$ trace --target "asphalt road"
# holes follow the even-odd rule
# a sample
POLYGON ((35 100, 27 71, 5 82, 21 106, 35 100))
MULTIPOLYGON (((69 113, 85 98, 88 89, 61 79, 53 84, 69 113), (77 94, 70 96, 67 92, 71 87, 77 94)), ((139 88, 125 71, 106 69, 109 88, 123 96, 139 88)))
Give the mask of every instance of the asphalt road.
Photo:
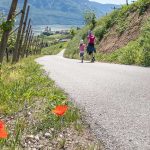
POLYGON ((42 64, 47 73, 48 73, 49 77, 55 80, 56 84, 65 90, 70 96, 74 101, 79 106, 84 109, 87 115, 87 120, 93 130, 97 135, 98 138, 103 141, 106 149, 115 150, 150 150, 150 68, 112 64, 102 63, 90 63, 86 62, 82 64, 79 60, 66 59, 62 57, 62 52, 58 56, 45 56, 36 60, 38 63, 42 64))

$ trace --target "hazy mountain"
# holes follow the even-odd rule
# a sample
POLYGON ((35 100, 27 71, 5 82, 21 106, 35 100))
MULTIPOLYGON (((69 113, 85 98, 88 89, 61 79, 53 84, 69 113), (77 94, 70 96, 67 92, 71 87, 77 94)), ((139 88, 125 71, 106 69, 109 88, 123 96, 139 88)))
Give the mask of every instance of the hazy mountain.
MULTIPOLYGON (((47 24, 83 24, 83 12, 88 9, 91 9, 95 11, 98 17, 106 14, 106 12, 110 12, 115 5, 111 4, 102 4, 94 2, 90 2, 89 0, 29 0, 29 3, 31 7, 31 11, 30 14, 32 18, 34 24, 42 25, 47 24)), ((10 7, 11 0, 0 0, 0 10, 3 10, 8 11, 9 5, 10 7)), ((17 8, 21 9, 22 8, 23 0, 19 0, 19 7, 17 8)))

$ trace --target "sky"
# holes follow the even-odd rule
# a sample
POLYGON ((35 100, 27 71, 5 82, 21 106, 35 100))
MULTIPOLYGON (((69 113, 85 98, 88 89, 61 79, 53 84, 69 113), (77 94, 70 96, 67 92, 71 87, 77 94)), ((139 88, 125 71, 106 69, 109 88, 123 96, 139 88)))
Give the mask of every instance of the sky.
MULTIPOLYGON (((89 0, 92 1, 96 1, 97 2, 107 4, 105 3, 114 4, 125 4, 126 2, 126 0, 89 0)), ((128 0, 130 4, 133 0, 128 0)))

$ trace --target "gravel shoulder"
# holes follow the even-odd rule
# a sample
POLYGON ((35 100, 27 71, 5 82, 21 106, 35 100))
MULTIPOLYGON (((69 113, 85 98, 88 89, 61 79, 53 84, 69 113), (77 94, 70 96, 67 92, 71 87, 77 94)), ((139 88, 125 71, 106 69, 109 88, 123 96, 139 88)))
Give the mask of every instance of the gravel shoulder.
POLYGON ((150 91, 149 93, 150 85, 150 68, 145 68, 133 66, 129 66, 113 64, 101 63, 90 63, 86 62, 82 64, 78 60, 64 59, 61 54, 54 56, 45 56, 36 60, 37 62, 41 64, 50 77, 55 80, 56 84, 65 90, 77 105, 83 109, 87 113, 86 120, 90 125, 90 126, 97 135, 97 137, 105 143, 106 149, 115 150, 150 150, 150 91))
POLYGON ((44 112, 47 105, 47 102, 44 100, 39 100, 37 99, 29 108, 27 104, 26 108, 12 116, 1 118, 7 123, 7 127, 9 130, 9 134, 14 134, 16 130, 16 120, 20 120, 19 126, 20 125, 26 126, 25 130, 23 132, 19 137, 19 145, 14 148, 14 149, 19 150, 103 150, 104 148, 102 144, 96 137, 92 132, 88 126, 81 121, 75 124, 73 123, 69 126, 59 130, 52 128, 46 129, 39 131, 38 132, 36 128, 39 123, 40 123, 41 119, 40 117, 43 116, 43 112, 44 112))

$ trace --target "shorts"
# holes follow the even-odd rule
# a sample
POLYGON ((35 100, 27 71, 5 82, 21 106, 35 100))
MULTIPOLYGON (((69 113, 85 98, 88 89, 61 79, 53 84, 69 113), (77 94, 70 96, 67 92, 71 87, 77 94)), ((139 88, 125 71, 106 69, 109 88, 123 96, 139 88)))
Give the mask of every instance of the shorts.
POLYGON ((80 53, 80 57, 83 57, 84 55, 84 53, 80 53))
POLYGON ((90 43, 89 43, 87 47, 87 52, 90 56, 93 52, 96 52, 96 50, 94 46, 94 44, 90 43))

